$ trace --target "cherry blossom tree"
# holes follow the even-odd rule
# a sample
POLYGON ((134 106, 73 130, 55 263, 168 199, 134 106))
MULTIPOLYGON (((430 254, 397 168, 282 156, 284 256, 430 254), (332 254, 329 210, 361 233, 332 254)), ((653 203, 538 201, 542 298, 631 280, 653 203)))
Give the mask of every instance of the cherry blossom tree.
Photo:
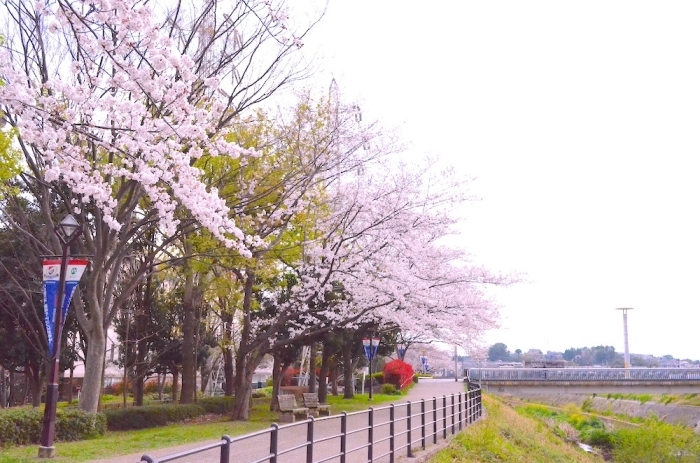
MULTIPOLYGON (((1 32, 6 40, 0 47, 0 105, 5 119, 15 132, 27 169, 20 177, 24 193, 33 197, 49 228, 67 212, 74 213, 85 230, 78 252, 91 256, 91 268, 83 283, 84 298, 74 298, 77 316, 88 342, 85 379, 80 402, 82 410, 97 411, 103 367, 106 331, 120 307, 153 265, 143 265, 130 275, 117 293, 117 283, 135 242, 155 230, 152 255, 143 262, 168 260, 167 249, 183 234, 201 227, 242 255, 250 255, 244 235, 215 188, 207 188, 195 163, 201 156, 258 156, 226 137, 237 116, 243 110, 270 97, 277 89, 303 76, 305 70, 295 68, 293 58, 305 32, 293 34, 283 8, 272 1, 215 1, 175 2, 170 9, 145 0, 47 0, 43 1, 3 0, 2 5, 8 26, 1 32)), ((50 253, 61 249, 55 237, 43 247, 50 253)), ((36 239, 25 229, 26 239, 36 239)), ((21 231, 21 222, 12 223, 21 231)))
POLYGON ((429 183, 430 168, 417 169, 398 163, 393 164, 385 162, 372 169, 346 176, 336 184, 336 191, 331 208, 337 212, 321 227, 330 231, 326 236, 307 248, 309 254, 313 256, 303 274, 307 276, 299 294, 305 297, 323 294, 340 285, 350 297, 332 307, 337 317, 353 318, 364 312, 357 320, 374 319, 377 323, 397 326, 406 331, 460 345, 472 343, 486 330, 496 326, 498 315, 497 307, 484 289, 488 285, 505 285, 514 281, 514 277, 497 275, 471 263, 464 251, 450 248, 441 244, 452 231, 456 221, 449 212, 465 199, 465 185, 460 180, 451 181, 449 172, 440 173, 440 185, 429 183))

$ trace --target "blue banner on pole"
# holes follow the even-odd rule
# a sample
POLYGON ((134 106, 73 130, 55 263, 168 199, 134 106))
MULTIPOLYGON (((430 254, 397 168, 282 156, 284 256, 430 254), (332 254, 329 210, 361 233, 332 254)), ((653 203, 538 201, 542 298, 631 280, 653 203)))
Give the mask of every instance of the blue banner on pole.
MULTIPOLYGON (((49 355, 54 356, 54 337, 58 294, 60 275, 60 260, 44 260, 43 265, 44 318, 45 326, 47 334, 48 348, 49 355)), ((64 289, 64 296, 60 306, 61 314, 61 323, 65 320, 71 300, 80 279, 88 263, 88 260, 74 259, 67 262, 64 289)))
POLYGON ((372 338, 370 339, 366 338, 362 340, 363 344, 364 351, 367 358, 370 362, 375 358, 378 348, 380 342, 379 338, 372 338))
POLYGON ((45 324, 48 342, 48 350, 50 356, 53 352, 54 322, 55 318, 55 304, 57 297, 58 288, 59 282, 51 280, 43 282, 44 298, 44 308, 45 324))

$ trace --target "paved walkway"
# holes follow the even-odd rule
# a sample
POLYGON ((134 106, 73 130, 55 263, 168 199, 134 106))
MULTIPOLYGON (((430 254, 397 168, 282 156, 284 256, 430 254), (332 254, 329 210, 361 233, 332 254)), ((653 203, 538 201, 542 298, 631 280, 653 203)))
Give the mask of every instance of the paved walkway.
MULTIPOLYGON (((465 382, 452 379, 421 379, 409 392, 406 396, 402 396, 397 405, 408 401, 417 402, 443 396, 465 392, 465 382)), ((217 441, 213 439, 205 442, 193 443, 180 446, 140 452, 128 455, 94 461, 90 463, 139 463, 142 455, 146 453, 155 458, 182 452, 209 444, 217 441)), ((269 451, 269 436, 265 434, 258 439, 246 439, 244 448, 234 445, 232 450, 231 461, 253 461, 269 451)), ((284 446, 287 447, 295 443, 305 441, 305 428, 289 427, 280 430, 280 441, 284 440, 284 446), (284 436, 282 431, 288 431, 284 436)), ((198 463, 219 462, 219 450, 217 449, 186 458, 175 460, 179 463, 193 462, 198 463)), ((296 455, 288 454, 288 458, 283 459, 295 462, 305 461, 305 453, 300 453, 296 455)), ((366 461, 366 454, 355 453, 357 458, 347 458, 349 463, 356 459, 360 461, 366 461)), ((319 425, 319 435, 330 430, 319 425)), ((357 436, 358 446, 362 444, 362 436, 357 436)), ((385 407, 390 404, 378 404, 377 408, 385 407)), ((382 450, 378 445, 376 454, 381 454, 382 450)), ((348 448, 354 448, 353 443, 349 441, 348 448)), ((405 407, 397 408, 405 413, 405 407)), ((353 415, 349 415, 349 419, 354 418, 353 415)), ((350 423, 348 428, 352 429, 350 423)), ((356 427, 364 426, 360 424, 356 427)), ((328 418, 320 418, 324 420, 328 418)))

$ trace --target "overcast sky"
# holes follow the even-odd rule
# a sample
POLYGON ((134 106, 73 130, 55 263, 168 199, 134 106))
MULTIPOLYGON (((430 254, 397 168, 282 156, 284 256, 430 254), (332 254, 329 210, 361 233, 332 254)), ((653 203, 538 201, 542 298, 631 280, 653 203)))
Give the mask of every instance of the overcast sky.
POLYGON ((494 270, 523 272, 529 281, 499 292, 503 328, 486 336, 490 343, 503 342, 511 349, 563 350, 569 347, 611 345, 624 352, 622 315, 615 307, 633 307, 628 319, 630 352, 700 359, 700 239, 698 161, 700 117, 700 15, 699 2, 593 1, 462 1, 431 3, 402 0, 330 0, 325 19, 306 41, 304 53, 316 57, 318 85, 327 85, 334 76, 344 97, 360 101, 365 119, 378 119, 385 127, 398 127, 409 147, 405 156, 436 155, 468 177, 476 177, 470 192, 483 199, 467 206, 461 242, 477 261, 494 270))

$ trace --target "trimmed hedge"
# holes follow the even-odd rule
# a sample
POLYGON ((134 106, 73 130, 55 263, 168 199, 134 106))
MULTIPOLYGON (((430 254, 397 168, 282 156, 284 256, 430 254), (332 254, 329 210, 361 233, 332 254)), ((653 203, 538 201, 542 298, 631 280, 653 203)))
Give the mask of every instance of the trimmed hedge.
POLYGON ((172 422, 177 422, 200 416, 206 413, 205 408, 198 404, 187 404, 183 405, 158 405, 134 407, 130 407, 114 410, 105 410, 104 413, 107 418, 107 427, 109 431, 143 429, 165 425, 172 422))
POLYGON ((206 413, 210 413, 222 415, 226 415, 232 413, 235 398, 232 396, 215 396, 198 399, 198 404, 205 408, 206 413))
POLYGON ((197 404, 188 404, 184 405, 174 404, 131 407, 103 411, 107 419, 107 427, 110 431, 143 429, 166 425, 170 423, 177 422, 207 414, 227 415, 233 411, 234 397, 219 396, 199 399, 197 404))
MULTIPOLYGON (((7 409, 0 412, 0 446, 39 444, 43 425, 43 409, 34 408, 30 409, 24 408, 20 409, 7 409)), ((59 409, 56 416, 55 441, 74 441, 104 435, 107 421, 104 413, 92 414, 76 409, 59 409)))

